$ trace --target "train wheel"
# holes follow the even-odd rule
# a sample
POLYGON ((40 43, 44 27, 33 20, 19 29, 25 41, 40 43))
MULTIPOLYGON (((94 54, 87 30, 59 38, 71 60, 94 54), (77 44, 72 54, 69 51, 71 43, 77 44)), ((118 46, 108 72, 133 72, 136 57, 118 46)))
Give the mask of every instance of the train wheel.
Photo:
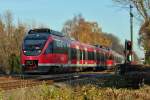
POLYGON ((80 72, 80 68, 76 68, 76 71, 79 72, 80 72))
POLYGON ((96 71, 96 67, 95 66, 92 70, 95 72, 96 71))
POLYGON ((145 82, 144 78, 142 78, 139 83, 139 87, 143 87, 145 83, 143 82, 145 82))
POLYGON ((54 74, 60 72, 60 68, 55 66, 54 66, 50 68, 48 72, 50 74, 54 74))
POLYGON ((80 66, 79 71, 82 72, 83 70, 82 66, 81 68, 80 66))

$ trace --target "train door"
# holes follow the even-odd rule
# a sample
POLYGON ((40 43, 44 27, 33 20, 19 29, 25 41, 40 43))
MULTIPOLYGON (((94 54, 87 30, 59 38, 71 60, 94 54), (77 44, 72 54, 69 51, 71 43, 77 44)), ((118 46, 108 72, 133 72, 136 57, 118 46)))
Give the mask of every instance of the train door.
POLYGON ((80 51, 78 46, 76 47, 77 53, 77 66, 79 66, 80 62, 80 51))
POLYGON ((69 43, 68 46, 68 63, 70 67, 71 61, 71 49, 69 43))
POLYGON ((115 58, 115 57, 112 53, 112 59, 114 67, 116 65, 115 58))
POLYGON ((97 58, 96 54, 96 50, 94 50, 94 64, 96 65, 97 58))
POLYGON ((85 48, 85 56, 84 54, 85 60, 85 64, 87 64, 88 57, 87 48, 85 48))
POLYGON ((103 60, 102 62, 103 55, 101 51, 99 55, 101 55, 99 57, 100 63, 99 63, 101 67, 102 65, 103 60))
POLYGON ((45 62, 49 63, 52 63, 53 61, 53 59, 51 59, 51 55, 53 54, 53 42, 50 42, 45 50, 44 55, 45 55, 45 59, 48 60, 45 62))
POLYGON ((75 48, 70 48, 71 50, 70 54, 71 64, 74 64, 72 65, 77 64, 77 49, 75 48))
POLYGON ((87 51, 83 50, 83 63, 85 66, 86 62, 86 52, 87 51))
POLYGON ((80 60, 79 58, 80 61, 81 66, 83 63, 83 57, 82 50, 78 50, 80 51, 80 60))
POLYGON ((103 53, 103 66, 107 65, 106 64, 106 53, 103 53))
POLYGON ((85 63, 85 51, 84 50, 80 50, 80 64, 83 66, 85 63))
POLYGON ((110 57, 109 53, 106 53, 106 55, 105 66, 108 67, 107 62, 108 60, 109 62, 109 55, 110 57))
POLYGON ((100 61, 101 63, 100 58, 101 56, 98 50, 96 54, 97 60, 96 60, 98 68, 100 65, 100 61))

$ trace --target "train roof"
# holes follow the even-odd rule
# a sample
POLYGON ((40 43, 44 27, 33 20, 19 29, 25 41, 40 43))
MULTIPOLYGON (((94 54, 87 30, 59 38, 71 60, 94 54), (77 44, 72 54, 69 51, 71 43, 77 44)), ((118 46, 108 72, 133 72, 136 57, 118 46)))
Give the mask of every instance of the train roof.
POLYGON ((103 52, 110 53, 120 57, 124 57, 122 55, 111 49, 100 45, 92 45, 79 42, 80 41, 72 40, 70 39, 65 37, 63 33, 49 29, 50 28, 40 28, 36 29, 33 29, 29 30, 28 34, 31 35, 33 34, 32 38, 33 37, 35 36, 33 35, 39 34, 37 35, 42 34, 41 36, 53 35, 52 36, 53 38, 60 39, 68 43, 70 43, 71 47, 74 47, 79 46, 81 50, 82 49, 87 48, 88 52, 90 49, 90 51, 97 50, 101 50, 103 52))
POLYGON ((36 29, 33 29, 29 30, 28 34, 37 34, 35 33, 42 34, 50 34, 62 37, 64 37, 64 34, 60 32, 52 30, 48 28, 40 28, 36 29))

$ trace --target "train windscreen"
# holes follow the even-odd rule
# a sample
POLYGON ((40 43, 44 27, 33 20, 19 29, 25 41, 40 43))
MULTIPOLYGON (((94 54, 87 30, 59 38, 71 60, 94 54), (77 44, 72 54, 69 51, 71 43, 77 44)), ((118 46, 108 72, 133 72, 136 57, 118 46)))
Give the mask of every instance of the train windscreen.
POLYGON ((35 56, 40 54, 48 38, 49 37, 45 34, 30 34, 26 36, 24 40, 23 47, 23 51, 25 55, 31 56, 35 56))

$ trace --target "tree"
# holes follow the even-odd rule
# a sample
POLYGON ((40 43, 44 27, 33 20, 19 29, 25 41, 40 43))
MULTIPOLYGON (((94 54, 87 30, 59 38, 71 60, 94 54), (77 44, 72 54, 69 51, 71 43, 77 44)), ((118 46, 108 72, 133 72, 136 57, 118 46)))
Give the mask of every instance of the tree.
POLYGON ((64 25, 62 31, 64 34, 65 32, 65 36, 69 38, 73 38, 72 35, 76 30, 78 28, 76 28, 78 25, 80 19, 81 21, 81 15, 77 15, 79 16, 73 16, 75 17, 71 20, 67 20, 64 25))
POLYGON ((124 47, 120 42, 119 38, 116 36, 112 34, 105 33, 105 36, 109 38, 112 42, 111 46, 112 50, 114 50, 119 53, 123 53, 124 51, 124 47))
POLYGON ((18 58, 20 57, 20 53, 21 45, 23 38, 25 34, 26 29, 27 29, 25 24, 22 23, 18 21, 18 25, 13 24, 13 17, 11 12, 10 11, 6 11, 3 15, 0 16, 0 59, 1 69, 6 72, 8 72, 8 74, 13 70, 15 70, 13 69, 19 70, 20 65, 19 60, 18 58), (13 68, 14 67, 16 68, 13 68))
MULTIPOLYGON (((144 47, 144 48, 148 53, 150 50, 150 0, 113 0, 114 2, 120 5, 126 6, 130 7, 128 6, 131 5, 135 8, 134 15, 138 15, 138 19, 141 19, 141 23, 142 23, 140 28, 139 31, 140 40, 139 38, 139 44, 144 47)), ((150 64, 150 61, 149 62, 150 64)))
MULTIPOLYGON (((148 45, 149 44, 150 44, 149 38, 150 40, 150 0, 113 0, 115 3, 120 4, 124 6, 128 6, 128 8, 130 4, 131 5, 135 8, 134 14, 139 16, 139 17, 141 20, 143 24, 142 24, 140 29, 139 30, 139 34, 141 38, 141 40, 140 38, 141 42, 143 42, 143 46, 146 47, 147 47, 147 45, 150 49, 150 46, 149 46, 146 44, 144 44, 146 40, 146 42, 149 42, 148 45)), ((144 48, 146 49, 148 48, 144 48)))
POLYGON ((135 14, 138 14, 140 18, 146 21, 147 20, 149 20, 150 12, 149 14, 150 8, 149 10, 150 6, 150 0, 111 0, 120 5, 126 6, 124 7, 129 7, 129 5, 132 5, 136 10, 135 9, 135 14))
POLYGON ((104 35, 103 34, 102 29, 99 27, 97 22, 91 22, 84 20, 86 19, 82 17, 81 14, 77 16, 76 16, 71 20, 66 21, 66 23, 65 23, 63 28, 62 31, 63 32, 66 34, 66 37, 73 38, 76 40, 81 42, 95 45, 96 44, 103 45, 109 47, 111 43, 111 41, 104 35))
POLYGON ((17 72, 21 71, 20 62, 20 55, 21 47, 24 35, 25 35, 26 31, 30 28, 40 27, 44 27, 46 25, 42 24, 36 24, 35 21, 31 24, 33 25, 28 25, 24 23, 19 20, 18 19, 18 23, 14 24, 13 21, 13 13, 12 15, 11 11, 8 10, 1 15, 0 16, 0 70, 2 70, 8 73, 6 74, 9 74, 11 72, 17 72))

